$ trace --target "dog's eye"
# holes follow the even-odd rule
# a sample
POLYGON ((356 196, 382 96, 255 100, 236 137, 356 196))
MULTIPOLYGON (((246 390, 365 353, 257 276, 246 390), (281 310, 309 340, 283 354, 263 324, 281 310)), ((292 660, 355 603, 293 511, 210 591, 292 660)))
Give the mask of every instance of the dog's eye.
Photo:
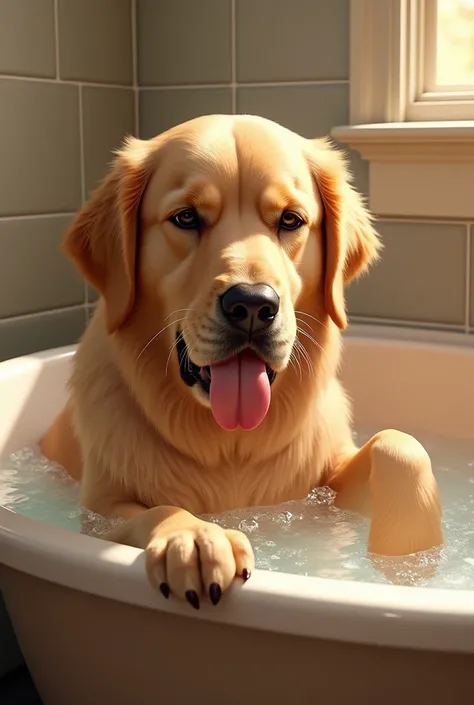
POLYGON ((200 224, 200 220, 198 215, 196 211, 192 208, 185 208, 172 215, 169 219, 174 225, 182 229, 197 229, 200 224))
POLYGON ((280 229, 288 230, 290 231, 295 230, 299 228, 303 225, 304 221, 298 214, 292 211, 284 211, 281 216, 279 226, 280 229))

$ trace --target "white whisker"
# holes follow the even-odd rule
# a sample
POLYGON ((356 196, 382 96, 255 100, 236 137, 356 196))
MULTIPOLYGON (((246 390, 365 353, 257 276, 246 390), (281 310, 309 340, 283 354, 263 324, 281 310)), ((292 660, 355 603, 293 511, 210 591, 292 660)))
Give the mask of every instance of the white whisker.
POLYGON ((309 373, 314 372, 314 366, 310 356, 308 352, 304 346, 301 342, 302 341, 297 340, 297 350, 306 363, 308 370, 309 373))
POLYGON ((315 317, 303 311, 297 310, 295 310, 295 314, 298 314, 306 316, 310 318, 323 327, 328 330, 328 326, 326 325, 321 321, 315 317))
POLYGON ((296 320, 299 324, 307 326, 314 334, 314 330, 312 326, 307 322, 302 320, 297 317, 296 316, 296 320))
MULTIPOLYGON (((179 343, 179 337, 177 336, 175 340, 170 347, 170 348, 167 360, 165 367, 165 376, 167 376, 168 368, 171 357, 172 354, 175 349, 179 343)), ((186 332, 184 328, 181 331, 182 336, 186 332)))
POLYGON ((297 349, 293 348, 290 355, 289 361, 295 371, 299 374, 300 382, 304 381, 303 380, 301 365, 297 356, 297 349), (298 370, 296 367, 295 361, 298 365, 298 370))
POLYGON ((298 327, 298 332, 300 333, 308 339, 318 348, 324 353, 325 353, 324 349, 322 347, 319 342, 318 342, 306 331, 298 327))
MULTIPOLYGON (((301 345, 297 339, 296 344, 294 349, 295 353, 295 358, 298 364, 301 380, 303 380, 303 372, 301 362, 301 360, 303 357, 301 353, 301 345)), ((305 362, 307 363, 306 359, 305 362)))
POLYGON ((321 352, 323 356, 323 358, 324 362, 329 360, 326 350, 311 336, 304 330, 298 327, 298 333, 299 333, 306 338, 316 346, 321 352))
POLYGON ((185 317, 182 318, 171 322, 165 326, 148 341, 137 357, 135 362, 137 362, 141 356, 146 350, 149 346, 152 343, 166 330, 171 326, 176 324, 185 320, 185 317))
POLYGON ((177 309, 169 314, 164 320, 166 321, 167 320, 172 316, 177 313, 188 312, 192 312, 196 310, 194 309, 182 308, 184 309, 177 309))
POLYGON ((188 370, 191 374, 191 360, 192 360, 191 356, 195 349, 196 349, 197 343, 195 343, 190 351, 189 347, 187 350, 188 358, 188 370))
POLYGON ((178 363, 180 368, 184 360, 187 357, 188 370, 189 368, 189 359, 187 346, 185 346, 185 347, 181 352, 178 357, 178 363))

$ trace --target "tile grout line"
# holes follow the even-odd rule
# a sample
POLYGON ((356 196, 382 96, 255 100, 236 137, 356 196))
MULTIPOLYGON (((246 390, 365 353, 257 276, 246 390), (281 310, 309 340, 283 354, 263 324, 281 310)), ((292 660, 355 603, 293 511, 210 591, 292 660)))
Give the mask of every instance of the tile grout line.
POLYGON ((59 39, 59 19, 58 4, 58 0, 54 0, 54 23, 55 45, 55 52, 56 74, 56 80, 59 81, 60 79, 60 62, 59 39))
MULTIPOLYGON (((0 80, 12 80, 22 82, 35 82, 52 84, 77 85, 87 85, 92 87, 127 90, 133 90, 133 84, 110 83, 93 81, 29 76, 19 76, 12 74, 4 74, 0 73, 0 80)), ((274 87, 311 86, 349 85, 349 81, 345 79, 335 79, 333 80, 306 80, 284 81, 256 82, 242 82, 238 83, 238 87, 251 88, 274 87)), ((232 87, 232 81, 230 82, 216 83, 157 85, 146 85, 140 86, 140 90, 177 90, 208 89, 213 88, 215 89, 232 87)))
POLYGON ((231 98, 232 114, 236 115, 237 109, 237 94, 236 71, 236 0, 231 0, 231 98))
POLYGON ((416 224, 439 225, 463 225, 467 222, 465 218, 454 219, 426 217, 414 217, 404 216, 396 217, 384 216, 375 214, 376 218, 376 222, 385 223, 383 222, 391 223, 416 224))
MULTIPOLYGON (((266 82, 243 82, 235 83, 235 87, 244 88, 286 87, 310 86, 349 85, 347 80, 317 80, 315 81, 298 81, 266 82)), ((179 90, 219 89, 228 88, 232 88, 234 84, 232 80, 231 82, 194 84, 168 85, 155 86, 153 85, 146 85, 140 86, 140 90, 154 91, 179 90)))
POLYGON ((373 323, 396 327, 402 326, 410 328, 421 328, 439 330, 443 330, 455 332, 466 332, 464 324, 451 324, 438 322, 416 321, 404 319, 387 318, 379 317, 358 315, 349 313, 348 316, 350 321, 360 323, 373 323))
POLYGON ((465 298, 465 331, 469 333, 470 323, 470 307, 471 285, 470 281, 471 271, 470 261, 471 259, 471 249, 470 226, 467 222, 466 225, 466 270, 465 277, 466 275, 465 298))
POLYGON ((56 78, 50 78, 27 76, 18 76, 11 74, 0 74, 0 80, 11 80, 21 82, 30 82, 51 84, 72 85, 74 86, 85 85, 92 87, 114 89, 129 90, 133 90, 133 86, 129 84, 110 83, 82 80, 84 81, 76 80, 72 80, 56 78))
POLYGON ((131 21, 132 43, 132 63, 133 81, 134 103, 135 136, 139 138, 139 95, 138 72, 138 60, 137 37, 137 9, 136 0, 131 0, 131 21))
POLYGON ((79 134, 80 156, 81 185, 81 198, 82 204, 84 204, 86 195, 85 176, 84 140, 83 110, 83 86, 79 84, 79 134))
POLYGON ((21 220, 35 220, 44 218, 61 217, 72 217, 75 213, 75 211, 71 211, 69 212, 58 212, 35 214, 22 214, 7 216, 0 216, 0 222, 6 221, 21 220))
MULTIPOLYGON (((79 135, 80 157, 81 194, 81 206, 83 206, 85 202, 86 196, 85 173, 84 137, 83 112, 83 86, 80 84, 78 88, 79 92, 79 135)), ((84 305, 87 306, 88 302, 88 291, 87 282, 84 280, 84 305)))
POLYGON ((87 309, 87 306, 83 303, 62 307, 44 310, 31 313, 21 314, 0 319, 0 328, 3 323, 7 323, 28 320, 46 316, 50 314, 55 314, 65 312, 70 312, 79 311, 83 309, 87 309))

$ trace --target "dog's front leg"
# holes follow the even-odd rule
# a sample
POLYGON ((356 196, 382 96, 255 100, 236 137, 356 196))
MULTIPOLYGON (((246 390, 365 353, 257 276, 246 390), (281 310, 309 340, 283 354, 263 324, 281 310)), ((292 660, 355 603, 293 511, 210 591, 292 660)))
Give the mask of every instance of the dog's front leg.
POLYGON ((441 508, 436 480, 433 475, 429 456, 421 444, 413 437, 395 430, 385 430, 375 435, 360 450, 356 450, 337 461, 328 484, 337 492, 336 505, 340 508, 354 510, 371 517, 368 549, 371 553, 388 556, 400 556, 430 549, 443 543, 441 524, 441 508))
POLYGON ((247 537, 239 531, 226 530, 217 525, 200 519, 183 509, 166 506, 161 506, 150 509, 137 504, 116 504, 108 515, 128 519, 124 523, 117 526, 106 535, 106 540, 145 549, 147 574, 152 585, 160 590, 166 598, 171 593, 187 601, 198 610, 203 592, 207 593, 212 603, 216 604, 237 575, 247 580, 254 566, 253 552, 247 537))

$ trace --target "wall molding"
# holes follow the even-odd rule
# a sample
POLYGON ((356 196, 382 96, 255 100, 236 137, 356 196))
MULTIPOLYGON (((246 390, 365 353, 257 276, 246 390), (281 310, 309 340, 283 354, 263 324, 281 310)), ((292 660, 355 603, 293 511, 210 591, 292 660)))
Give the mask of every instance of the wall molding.
POLYGON ((474 219, 474 121, 459 121, 457 122, 387 123, 338 127, 331 132, 332 137, 359 152, 363 159, 369 160, 369 206, 376 215, 412 217, 474 219))

